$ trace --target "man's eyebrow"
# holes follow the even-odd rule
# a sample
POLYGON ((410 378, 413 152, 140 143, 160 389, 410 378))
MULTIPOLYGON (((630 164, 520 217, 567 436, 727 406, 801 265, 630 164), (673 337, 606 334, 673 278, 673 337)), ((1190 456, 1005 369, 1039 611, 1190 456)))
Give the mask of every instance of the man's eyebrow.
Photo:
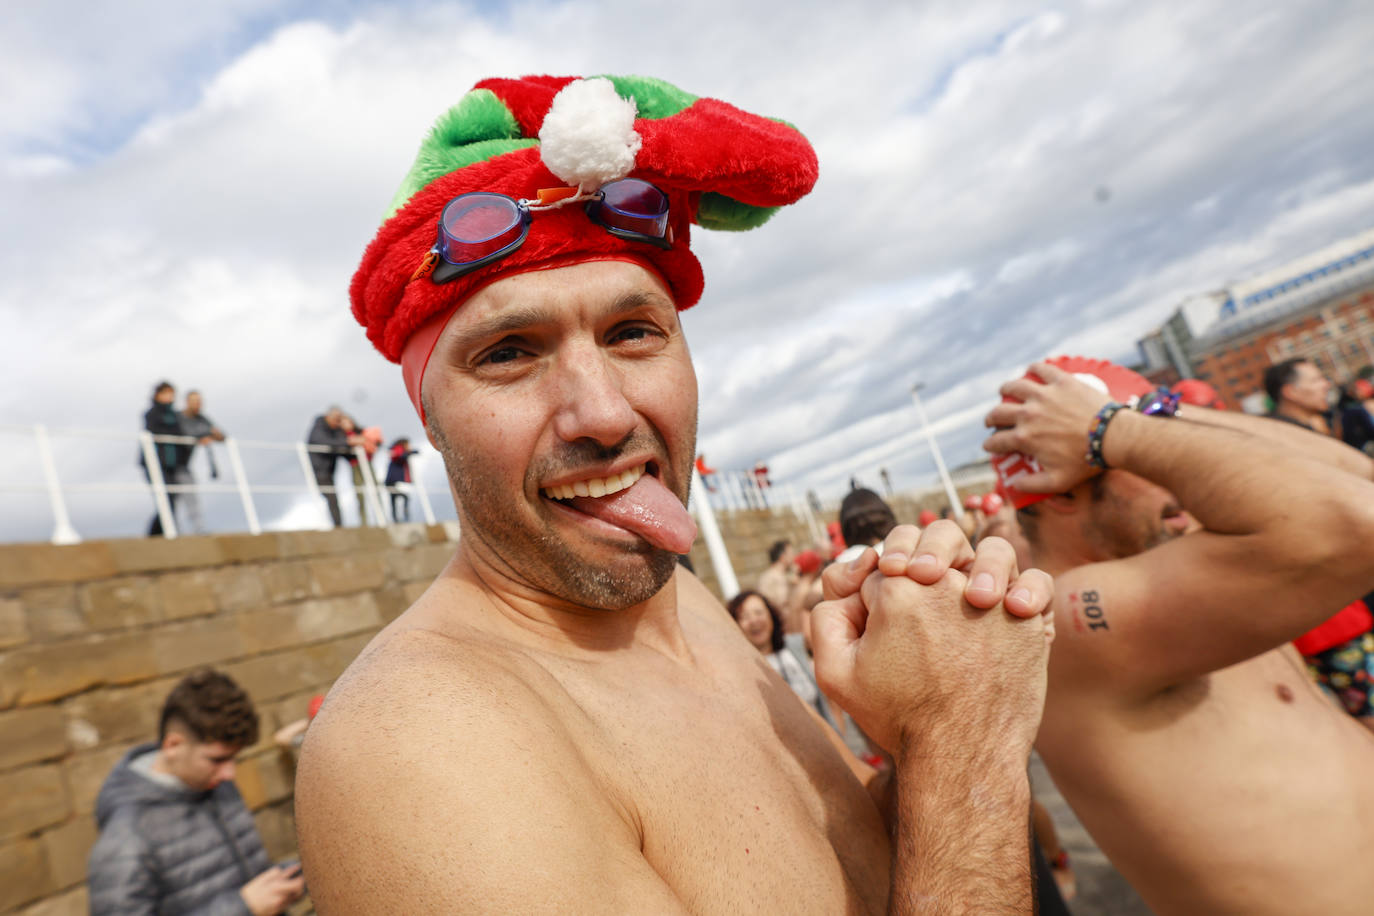
POLYGON ((618 314, 634 310, 643 306, 663 306, 676 311, 675 304, 667 297, 657 291, 645 289, 637 289, 622 293, 614 302, 608 310, 608 314, 618 314))
MULTIPOLYGON (((447 348, 463 351, 489 339, 555 321, 555 315, 547 308, 532 305, 515 307, 502 313, 480 321, 455 333, 447 348)), ((646 306, 659 306, 676 311, 675 306, 669 298, 660 292, 646 289, 625 291, 615 299, 606 311, 606 315, 617 315, 646 306)))
POLYGON ((519 306, 481 321, 456 333, 448 346, 453 349, 465 350, 485 340, 553 321, 553 315, 549 310, 535 306, 519 306))

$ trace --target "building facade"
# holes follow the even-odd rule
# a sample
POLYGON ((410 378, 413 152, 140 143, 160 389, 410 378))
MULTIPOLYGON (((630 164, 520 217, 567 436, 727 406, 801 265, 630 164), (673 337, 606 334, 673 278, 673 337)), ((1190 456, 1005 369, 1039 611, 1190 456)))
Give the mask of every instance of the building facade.
POLYGON ((1267 408, 1262 387, 1263 372, 1271 365, 1292 358, 1309 358, 1334 384, 1345 385, 1364 367, 1374 365, 1374 230, 1369 230, 1234 284, 1228 288, 1186 300, 1159 329, 1138 342, 1144 373, 1159 384, 1171 384, 1182 378, 1197 378, 1212 384, 1229 407, 1259 412, 1267 408))

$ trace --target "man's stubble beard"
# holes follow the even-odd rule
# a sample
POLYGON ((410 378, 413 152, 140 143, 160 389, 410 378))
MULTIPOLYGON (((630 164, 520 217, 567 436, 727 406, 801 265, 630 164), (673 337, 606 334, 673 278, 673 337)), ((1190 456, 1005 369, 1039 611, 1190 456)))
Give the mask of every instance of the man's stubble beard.
MULTIPOLYGON (((509 523, 509 511, 514 505, 502 506, 498 489, 481 483, 500 478, 483 472, 480 461, 469 461, 431 421, 425 425, 442 458, 456 499, 462 537, 473 537, 506 566, 509 573, 529 586, 580 607, 612 611, 621 610, 651 599, 669 582, 677 566, 677 555, 645 543, 631 552, 643 558, 643 562, 619 573, 578 556, 551 528, 537 533, 509 523)), ((434 414, 425 404, 425 414, 431 418, 434 414)))
POLYGON ((1181 532, 1174 531, 1158 516, 1149 517, 1137 511, 1133 513, 1129 507, 1109 496, 1095 503, 1093 511, 1084 525, 1084 534, 1090 543, 1096 543, 1109 557, 1120 559, 1138 555, 1180 536, 1181 532))

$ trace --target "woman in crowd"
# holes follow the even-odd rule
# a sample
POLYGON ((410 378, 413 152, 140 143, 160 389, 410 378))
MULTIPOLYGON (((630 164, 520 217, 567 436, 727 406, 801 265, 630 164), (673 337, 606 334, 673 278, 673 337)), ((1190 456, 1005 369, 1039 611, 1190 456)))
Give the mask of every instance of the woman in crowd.
POLYGON ((747 590, 739 593, 728 603, 728 609, 748 640, 800 698, 815 709, 834 728, 835 724, 828 704, 820 691, 814 676, 812 665, 806 652, 801 634, 784 635, 780 617, 772 604, 757 591, 747 590))

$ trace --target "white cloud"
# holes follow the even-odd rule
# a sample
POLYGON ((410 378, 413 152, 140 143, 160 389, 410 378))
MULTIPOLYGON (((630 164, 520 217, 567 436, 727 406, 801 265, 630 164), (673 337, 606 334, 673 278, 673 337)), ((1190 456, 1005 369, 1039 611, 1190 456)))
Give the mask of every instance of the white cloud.
MULTIPOLYGON (((1372 23, 1357 3, 1337 1, 1258 13, 1241 2, 1177 6, 1102 3, 760 4, 517 3, 287 4, 248 0, 186 6, 143 0, 136 4, 26 4, 0 39, 0 79, 21 89, 0 97, 0 321, 8 345, 0 412, 8 420, 135 430, 152 381, 163 376, 205 390, 211 415, 240 436, 295 440, 325 403, 336 400, 394 434, 419 432, 393 368, 373 354, 347 312, 346 283, 432 119, 483 75, 644 72, 797 124, 813 139, 823 166, 817 191, 755 233, 696 235, 709 282, 703 305, 684 316, 702 380, 702 445, 721 468, 772 458, 776 478, 812 481, 887 461, 897 481, 929 473, 923 445, 907 448, 909 383, 924 378, 934 419, 945 424, 952 463, 977 456, 976 406, 989 400, 999 377, 1063 346, 1121 356, 1183 296, 1366 226, 1374 196, 1372 23)), ((123 453, 63 469, 97 478, 111 461, 133 476, 123 453)), ((45 535, 42 523, 0 524, 0 537, 45 535)))

